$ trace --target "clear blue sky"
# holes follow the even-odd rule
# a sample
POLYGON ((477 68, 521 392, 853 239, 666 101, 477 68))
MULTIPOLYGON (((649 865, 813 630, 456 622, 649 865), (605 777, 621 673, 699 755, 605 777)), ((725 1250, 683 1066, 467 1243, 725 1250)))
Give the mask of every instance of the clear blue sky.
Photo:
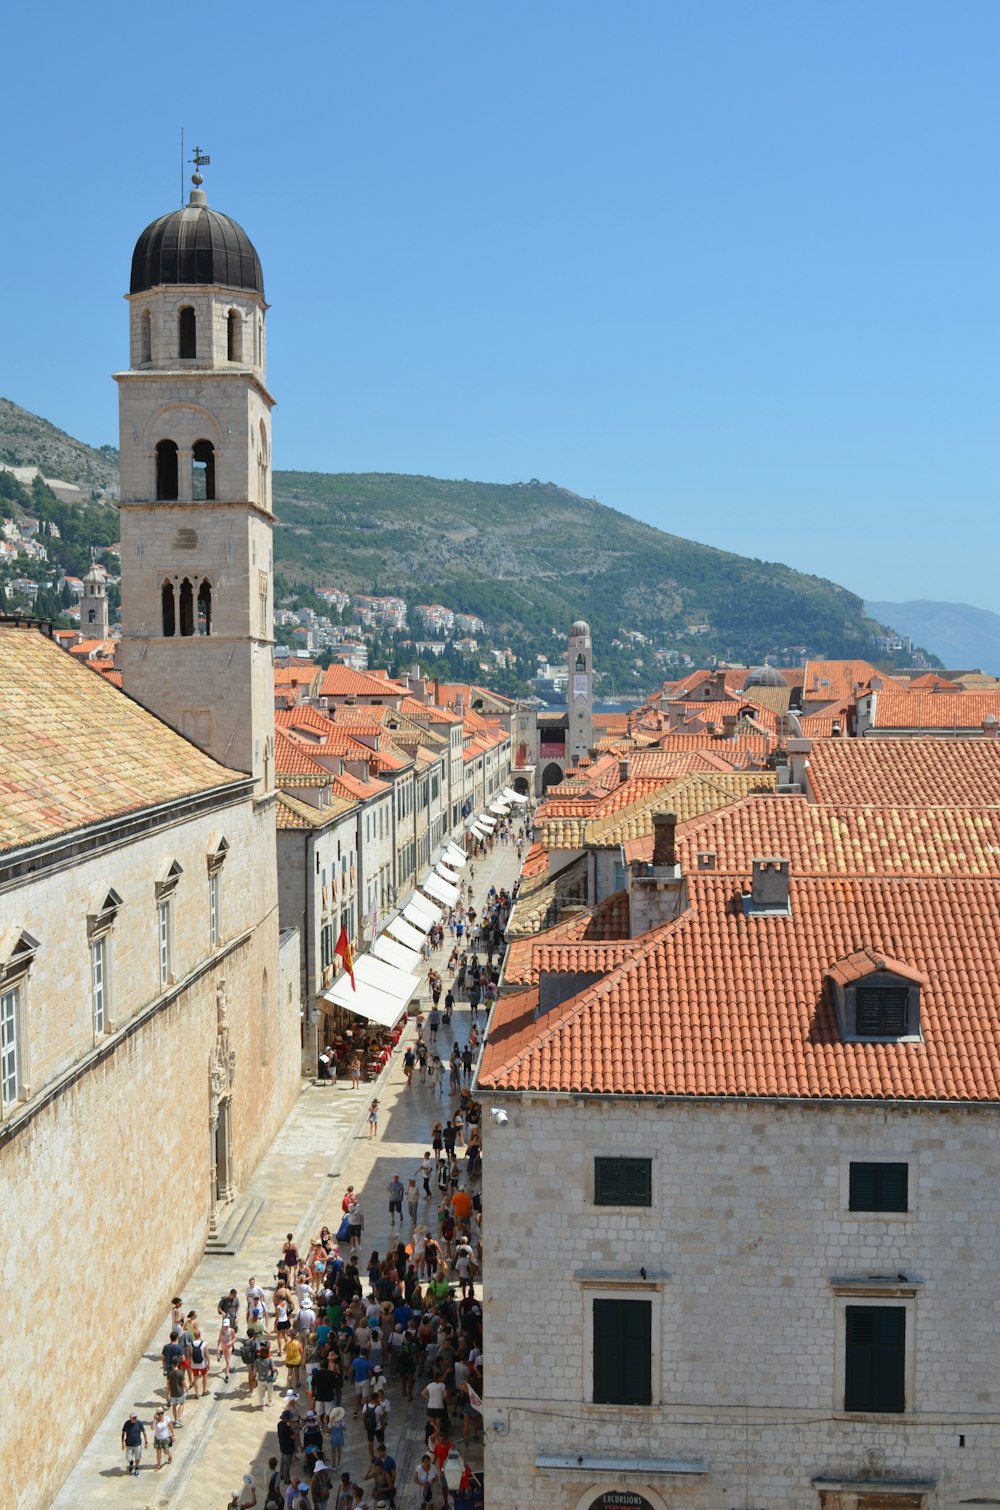
POLYGON ((179 127, 212 154, 208 201, 243 223, 261 253, 269 301, 269 382, 277 397, 274 463, 301 469, 395 471, 490 480, 551 479, 679 534, 831 577, 871 598, 941 597, 998 609, 1000 178, 1000 8, 992 0, 721 3, 648 0, 326 0, 325 4, 69 5, 10 9, 5 19, 4 116, 8 154, 0 253, 4 300, 0 392, 93 444, 117 438, 116 392, 108 374, 127 360, 125 292, 132 245, 145 224, 180 201, 179 127))

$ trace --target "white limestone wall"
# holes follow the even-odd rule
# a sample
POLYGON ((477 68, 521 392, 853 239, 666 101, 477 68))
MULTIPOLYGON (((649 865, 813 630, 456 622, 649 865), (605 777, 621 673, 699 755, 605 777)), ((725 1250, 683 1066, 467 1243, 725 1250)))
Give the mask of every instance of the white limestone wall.
POLYGON ((888 1477, 932 1479, 937 1485, 928 1507, 1000 1491, 1000 1304, 995 1300, 1000 1210, 1000 1151, 995 1110, 882 1107, 781 1106, 510 1098, 506 1128, 487 1123, 485 1175, 487 1418, 487 1482, 498 1503, 575 1507, 590 1486, 642 1491, 642 1475, 542 1474, 533 1467, 538 1453, 706 1459, 709 1473, 652 1480, 670 1506, 749 1506, 785 1510, 820 1505, 813 1478, 858 1476, 866 1450, 879 1449, 888 1477), (843 1411, 843 1299, 830 1280, 876 1273, 920 1281, 908 1307, 908 1409, 905 1416, 847 1416, 843 1411), (630 1408, 590 1404, 588 1315, 595 1294, 649 1299, 654 1307, 654 1406, 630 1408), (852 1158, 911 1160, 912 1212, 902 1216, 848 1213, 846 1168, 852 1158), (592 1202, 593 1159, 600 1154, 652 1157, 654 1200, 652 1209, 597 1207, 592 1202))

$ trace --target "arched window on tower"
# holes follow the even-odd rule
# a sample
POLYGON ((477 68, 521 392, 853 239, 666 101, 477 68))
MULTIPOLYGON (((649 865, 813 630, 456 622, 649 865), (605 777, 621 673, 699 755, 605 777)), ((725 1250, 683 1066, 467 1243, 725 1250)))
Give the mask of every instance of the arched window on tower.
POLYGON ((163 631, 163 637, 173 637, 176 632, 175 585, 169 578, 163 582, 161 590, 163 631))
POLYGON ((193 635, 195 630, 194 611, 194 594, 192 584, 186 577, 180 584, 180 635, 185 637, 193 635))
POLYGON ((228 313, 227 328, 227 353, 229 362, 242 362, 243 358, 242 344, 243 340, 243 322, 240 313, 234 309, 230 309, 228 313))
POLYGON ((139 327, 139 360, 142 365, 151 361, 151 316, 149 310, 143 310, 140 316, 139 327))
POLYGON ((584 654, 579 654, 577 655, 575 668, 577 672, 584 672, 586 669, 586 664, 584 654))
POLYGON ((180 309, 178 313, 179 345, 179 358, 195 358, 197 354, 196 320, 194 308, 187 306, 180 309))
POLYGON ((260 441, 258 451, 258 501, 264 509, 268 507, 267 485, 268 467, 268 446, 266 429, 262 420, 259 427, 260 441))
POLYGON ((170 440, 161 440, 156 447, 156 499, 162 501, 176 500, 178 496, 178 449, 176 443, 170 440))
POLYGON ((207 636, 211 634, 211 624, 212 606, 211 585, 207 580, 203 580, 199 587, 197 597, 197 634, 207 636))
POLYGON ((192 448, 192 501, 210 501, 216 498, 215 477, 215 457, 214 448, 211 443, 205 440, 198 440, 192 448))

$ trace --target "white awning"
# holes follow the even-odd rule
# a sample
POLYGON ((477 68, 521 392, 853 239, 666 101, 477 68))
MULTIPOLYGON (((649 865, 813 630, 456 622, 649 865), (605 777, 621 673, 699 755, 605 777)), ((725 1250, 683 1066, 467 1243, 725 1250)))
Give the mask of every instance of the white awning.
POLYGON ((424 944, 426 928, 419 929, 415 927, 401 916, 397 916, 386 924, 385 931, 391 933, 393 937, 412 950, 419 952, 424 944))
POLYGON ((486 837, 488 831, 484 828, 481 828, 475 823, 469 826, 467 832, 479 839, 486 837))
POLYGON ((509 813, 510 809, 508 802, 496 798, 490 805, 490 812, 500 815, 505 815, 509 813))
POLYGON ((527 805, 529 800, 528 797, 509 788, 505 788, 502 794, 505 800, 509 802, 515 802, 521 805, 527 805))
POLYGON ((459 899, 460 894, 458 888, 432 873, 419 884, 431 896, 448 906, 453 906, 459 899))
POLYGON ((383 934, 374 941, 371 947, 371 954, 409 973, 418 971, 423 961, 419 952, 383 934))
POLYGON ((330 989, 319 994, 322 998, 382 1026, 393 1027, 401 1016, 407 1004, 396 997, 390 996, 368 984, 358 982, 357 990, 352 989, 350 977, 345 971, 330 989))
POLYGON ((359 983, 363 982, 388 995, 398 997, 404 1006, 421 984, 417 976, 401 970, 390 964, 366 954, 355 959, 354 964, 355 977, 359 983))
POLYGON ((442 858, 455 867, 460 868, 464 867, 467 862, 467 855, 452 842, 447 847, 442 858))
POLYGON ((454 885, 458 882, 457 869, 447 857, 442 857, 435 866, 434 873, 450 884, 454 885))
POLYGON ((417 892, 411 898, 403 909, 403 915, 416 926, 423 927, 423 931, 427 932, 433 924, 437 923, 441 917, 441 909, 428 899, 417 892))
POLYGON ((477 816, 476 823, 483 827, 493 830, 496 826, 497 820, 486 812, 477 816))

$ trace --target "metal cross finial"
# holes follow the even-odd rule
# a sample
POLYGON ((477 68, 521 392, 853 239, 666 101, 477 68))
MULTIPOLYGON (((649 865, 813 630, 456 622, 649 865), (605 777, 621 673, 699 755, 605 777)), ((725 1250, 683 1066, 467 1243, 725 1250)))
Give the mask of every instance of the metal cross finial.
POLYGON ((194 156, 190 160, 194 165, 196 170, 192 177, 192 182, 199 187, 204 180, 199 170, 205 166, 210 165, 211 159, 209 155, 202 153, 200 147, 196 145, 194 152, 194 156))

